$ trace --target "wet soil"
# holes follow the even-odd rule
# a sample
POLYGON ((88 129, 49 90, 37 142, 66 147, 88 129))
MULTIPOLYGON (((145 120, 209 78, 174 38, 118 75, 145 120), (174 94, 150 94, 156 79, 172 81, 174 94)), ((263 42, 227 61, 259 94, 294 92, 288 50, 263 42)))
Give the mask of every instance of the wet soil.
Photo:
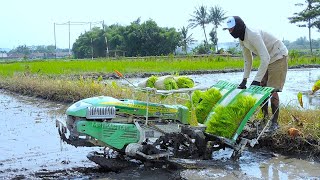
POLYGON ((304 136, 291 137, 286 134, 278 133, 280 132, 276 132, 273 134, 265 135, 260 139, 259 144, 254 148, 258 148, 267 149, 270 151, 279 153, 284 155, 293 157, 298 158, 307 159, 315 161, 320 162, 320 144, 319 139, 315 139, 311 137, 302 137, 304 136))

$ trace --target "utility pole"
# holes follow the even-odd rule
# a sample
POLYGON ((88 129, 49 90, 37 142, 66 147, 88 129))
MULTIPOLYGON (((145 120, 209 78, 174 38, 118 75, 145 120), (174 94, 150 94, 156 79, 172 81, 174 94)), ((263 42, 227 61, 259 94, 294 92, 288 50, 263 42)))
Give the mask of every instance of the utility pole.
MULTIPOLYGON (((54 35, 55 47, 55 51, 57 51, 56 34, 56 25, 68 25, 68 30, 69 38, 68 36, 69 42, 69 57, 71 57, 71 25, 88 25, 89 23, 90 27, 90 31, 91 31, 92 25, 99 24, 103 23, 103 21, 91 22, 73 22, 69 21, 65 23, 54 23, 54 35)), ((94 51, 93 46, 93 39, 91 36, 91 48, 92 60, 93 58, 94 51)), ((56 55, 56 52, 55 53, 56 55)))
POLYGON ((105 38, 106 48, 106 57, 109 57, 109 53, 108 46, 107 36, 105 32, 105 28, 104 21, 103 19, 102 26, 105 38))
POLYGON ((69 24, 69 59, 71 56, 70 43, 70 21, 68 22, 69 24))
MULTIPOLYGON (((91 35, 91 49, 92 61, 93 59, 93 39, 91 35)), ((90 30, 91 32, 91 27, 92 23, 90 21, 90 30)))
POLYGON ((54 22, 54 34, 55 48, 55 60, 56 58, 57 49, 56 42, 56 31, 55 26, 56 24, 54 22))

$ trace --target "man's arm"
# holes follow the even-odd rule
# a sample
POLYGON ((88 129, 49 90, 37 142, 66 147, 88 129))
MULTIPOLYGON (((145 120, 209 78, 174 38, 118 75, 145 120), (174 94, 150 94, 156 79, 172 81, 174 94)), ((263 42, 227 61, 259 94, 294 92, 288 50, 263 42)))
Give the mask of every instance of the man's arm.
POLYGON ((243 79, 245 79, 249 78, 250 73, 252 68, 253 59, 252 52, 247 48, 242 45, 242 49, 244 60, 244 70, 243 79))
POLYGON ((251 42, 253 46, 254 46, 257 51, 258 54, 260 58, 260 63, 257 74, 256 75, 254 79, 254 81, 256 81, 261 82, 261 81, 267 70, 270 60, 270 56, 262 38, 260 35, 257 35, 253 37, 251 42))

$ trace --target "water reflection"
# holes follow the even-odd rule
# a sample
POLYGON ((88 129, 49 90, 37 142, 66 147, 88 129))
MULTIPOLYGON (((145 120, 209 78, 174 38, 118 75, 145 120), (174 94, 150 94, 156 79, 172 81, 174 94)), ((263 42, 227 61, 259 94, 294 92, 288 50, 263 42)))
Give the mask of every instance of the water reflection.
MULTIPOLYGON (((255 151, 253 152, 248 151, 244 151, 243 155, 237 163, 228 159, 221 159, 216 161, 211 165, 199 170, 199 169, 192 170, 192 169, 185 170, 181 172, 182 178, 189 179, 282 179, 286 180, 293 179, 320 179, 320 164, 312 161, 308 161, 294 158, 289 158, 284 156, 278 155, 275 157, 271 156, 271 153, 255 151)), ((213 158, 214 161, 216 157, 217 158, 223 158, 219 155, 213 158)))

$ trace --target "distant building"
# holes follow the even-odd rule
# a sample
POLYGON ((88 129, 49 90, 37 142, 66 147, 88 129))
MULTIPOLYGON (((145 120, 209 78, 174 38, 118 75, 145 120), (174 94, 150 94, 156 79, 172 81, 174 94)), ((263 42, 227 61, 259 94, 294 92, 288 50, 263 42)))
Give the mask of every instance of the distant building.
POLYGON ((0 52, 0 58, 7 58, 8 57, 7 53, 0 52))
POLYGON ((20 59, 24 58, 24 55, 20 53, 11 53, 13 54, 8 54, 8 58, 11 59, 20 59))

